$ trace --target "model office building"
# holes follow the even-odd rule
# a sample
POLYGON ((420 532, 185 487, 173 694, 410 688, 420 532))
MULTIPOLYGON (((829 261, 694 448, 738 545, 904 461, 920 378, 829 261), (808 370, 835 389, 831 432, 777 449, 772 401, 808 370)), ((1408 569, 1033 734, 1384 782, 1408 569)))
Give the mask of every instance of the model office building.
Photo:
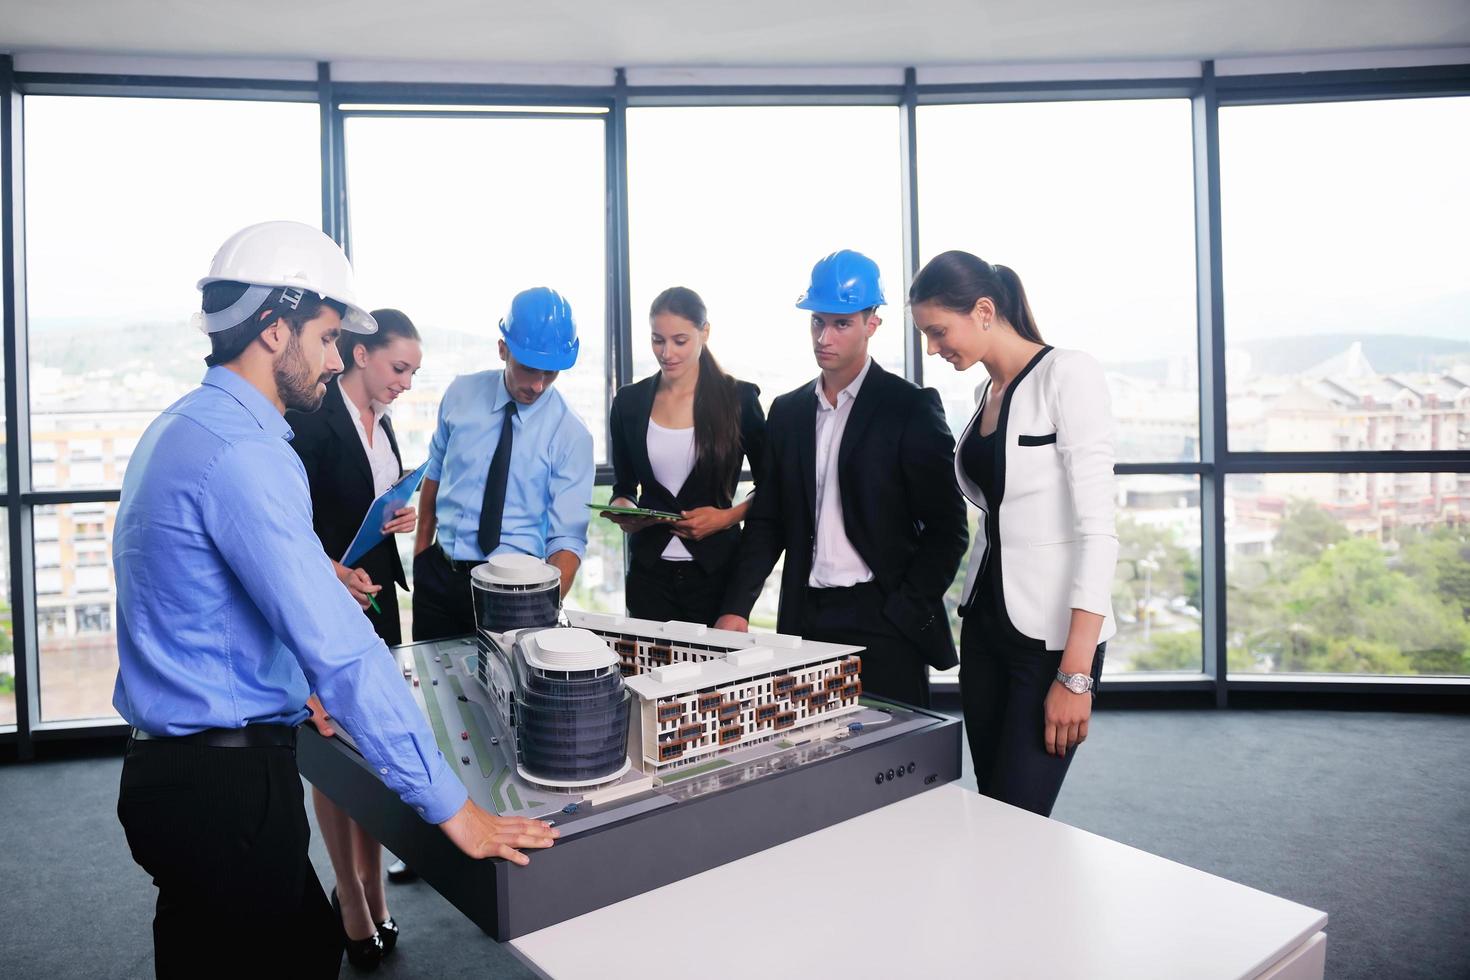
POLYGON ((591 613, 568 612, 569 623, 601 636, 617 655, 626 685, 636 698, 631 717, 630 747, 635 763, 652 776, 745 745, 798 734, 797 730, 830 723, 861 708, 860 647, 810 641, 783 634, 754 635, 677 622, 664 623, 591 613))

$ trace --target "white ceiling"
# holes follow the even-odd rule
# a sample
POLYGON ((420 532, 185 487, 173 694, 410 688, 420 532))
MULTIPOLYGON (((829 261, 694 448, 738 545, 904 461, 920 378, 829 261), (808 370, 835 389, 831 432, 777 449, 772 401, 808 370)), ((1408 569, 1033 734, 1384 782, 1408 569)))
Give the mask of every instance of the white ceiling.
POLYGON ((1470 45, 1470 0, 931 0, 906 7, 889 0, 417 0, 5 0, 0 3, 0 52, 82 51, 132 54, 617 66, 880 66, 1217 58, 1470 45))

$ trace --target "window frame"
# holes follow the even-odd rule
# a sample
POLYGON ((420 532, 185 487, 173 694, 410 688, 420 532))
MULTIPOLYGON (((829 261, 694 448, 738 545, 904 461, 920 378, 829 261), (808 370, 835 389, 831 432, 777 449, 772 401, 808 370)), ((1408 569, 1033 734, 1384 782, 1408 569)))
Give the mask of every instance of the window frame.
MULTIPOLYGON (((1470 65, 1242 74, 1218 74, 1216 62, 1199 62, 1199 72, 1154 79, 1146 66, 1123 66, 1114 73, 1146 77, 1076 78, 1090 73, 1075 66, 1056 66, 1060 80, 922 84, 919 69, 905 68, 901 84, 754 84, 629 85, 624 69, 617 69, 612 85, 545 85, 333 82, 329 63, 318 63, 315 80, 17 71, 12 55, 0 55, 0 297, 3 301, 6 484, 0 498, 8 528, 11 602, 16 660, 16 726, 0 730, 0 744, 13 743, 20 758, 31 758, 38 740, 125 731, 116 718, 42 723, 39 714, 33 517, 35 508, 51 504, 116 502, 119 490, 32 490, 25 306, 23 128, 25 96, 46 95, 239 99, 317 103, 321 114, 322 227, 336 240, 347 242, 343 123, 355 105, 377 104, 394 114, 443 115, 424 106, 464 106, 467 113, 484 114, 473 106, 515 106, 519 118, 558 107, 594 107, 605 114, 604 167, 607 182, 606 401, 632 377, 628 268, 627 153, 626 109, 636 106, 812 105, 895 105, 900 109, 897 137, 902 185, 904 294, 919 264, 916 108, 931 104, 1189 97, 1193 110, 1201 459, 1193 463, 1119 464, 1117 474, 1189 474, 1200 478, 1204 667, 1200 675, 1109 679, 1110 692, 1195 692, 1225 707, 1231 692, 1360 693, 1395 697, 1402 694, 1470 697, 1470 678, 1229 677, 1225 671, 1224 480, 1227 475, 1281 472, 1452 472, 1466 467, 1464 452, 1253 453, 1229 451, 1226 440, 1218 111, 1224 106, 1470 95, 1470 65)), ((922 384, 922 347, 906 315, 905 375, 922 384)), ((611 484, 611 467, 600 465, 597 484, 611 484)))

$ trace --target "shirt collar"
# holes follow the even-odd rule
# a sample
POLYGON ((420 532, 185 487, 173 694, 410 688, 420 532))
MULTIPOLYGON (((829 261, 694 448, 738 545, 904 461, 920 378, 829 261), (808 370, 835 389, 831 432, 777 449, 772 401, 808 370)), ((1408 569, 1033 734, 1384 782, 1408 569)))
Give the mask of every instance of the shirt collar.
MULTIPOLYGON (((513 401, 505 383, 505 374, 503 370, 493 371, 493 391, 492 410, 497 412, 513 401)), ((516 410, 518 415, 524 419, 538 410, 551 399, 552 390, 548 387, 535 402, 530 405, 516 404, 516 410)))
POLYGON ((215 366, 208 369, 201 384, 217 388, 229 395, 247 411, 266 434, 289 441, 294 433, 282 414, 277 409, 255 386, 225 366, 215 366))
POLYGON ((822 391, 822 381, 820 376, 814 381, 813 392, 818 402, 819 409, 828 410, 834 410, 842 404, 845 396, 850 400, 855 400, 873 363, 871 356, 866 359, 863 367, 853 381, 838 393, 837 405, 828 405, 822 391))

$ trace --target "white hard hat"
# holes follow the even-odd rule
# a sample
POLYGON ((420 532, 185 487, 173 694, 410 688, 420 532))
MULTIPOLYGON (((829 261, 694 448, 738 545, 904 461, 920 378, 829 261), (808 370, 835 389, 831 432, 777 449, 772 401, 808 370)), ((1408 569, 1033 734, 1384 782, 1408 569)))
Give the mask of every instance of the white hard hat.
POLYGON ((216 252, 208 275, 197 282, 199 290, 214 282, 230 281, 267 289, 250 290, 228 309, 200 316, 196 322, 207 333, 227 329, 242 322, 264 303, 272 288, 307 290, 345 305, 347 310, 341 324, 346 331, 362 334, 376 333, 376 321, 356 300, 352 268, 342 249, 322 231, 304 223, 278 220, 253 224, 231 235, 216 252))

